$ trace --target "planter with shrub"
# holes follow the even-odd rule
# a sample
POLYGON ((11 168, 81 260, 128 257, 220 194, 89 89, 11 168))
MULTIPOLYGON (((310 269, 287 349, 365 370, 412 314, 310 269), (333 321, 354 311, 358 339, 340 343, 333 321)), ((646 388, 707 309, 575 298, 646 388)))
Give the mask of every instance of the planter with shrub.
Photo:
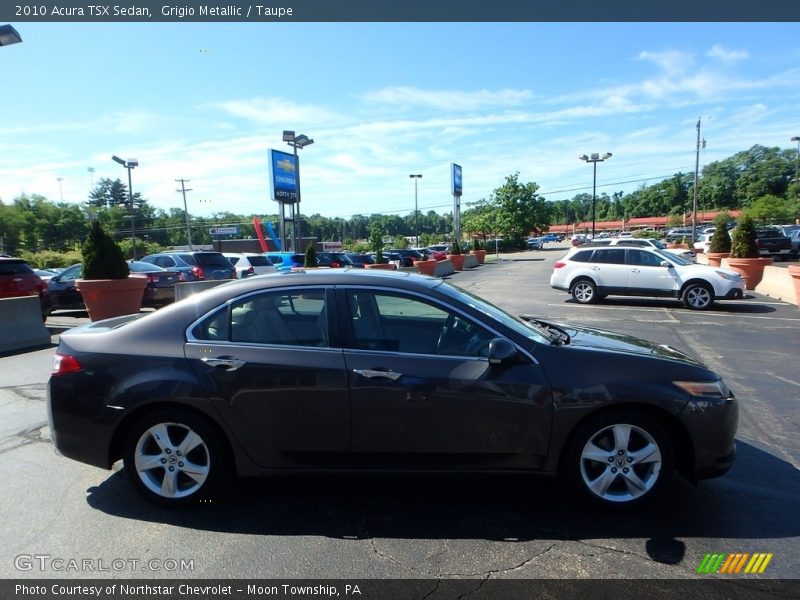
POLYGON ((129 268, 117 243, 103 230, 98 221, 93 221, 90 233, 82 247, 82 278, 76 280, 76 287, 81 294, 91 320, 96 321, 117 316, 138 313, 141 307, 144 290, 147 284, 146 277, 130 276, 129 268))
POLYGON ((471 254, 475 255, 477 259, 479 264, 484 264, 487 252, 485 249, 481 249, 479 241, 475 238, 473 241, 473 247, 471 251, 471 254))
POLYGON ((463 255, 458 241, 454 241, 451 247, 450 253, 447 256, 448 260, 450 260, 453 265, 454 269, 458 271, 463 270, 464 260, 464 255, 463 255))
POLYGON ((731 248, 731 239, 727 227, 728 217, 727 213, 720 213, 716 218, 714 222, 715 230, 710 240, 709 250, 707 254, 709 266, 719 267, 723 258, 727 258, 730 254, 731 248))
POLYGON ((727 263, 730 268, 740 273, 745 281, 746 289, 751 290, 755 288, 763 277, 764 267, 773 264, 773 258, 761 258, 756 241, 757 237, 754 222, 745 214, 739 220, 733 234, 730 253, 727 263))

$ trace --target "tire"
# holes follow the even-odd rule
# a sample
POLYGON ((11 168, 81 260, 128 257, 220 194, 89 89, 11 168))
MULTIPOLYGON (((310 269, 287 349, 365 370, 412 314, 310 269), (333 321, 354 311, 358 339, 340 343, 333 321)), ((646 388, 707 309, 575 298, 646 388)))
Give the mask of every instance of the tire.
POLYGON ((631 409, 625 409, 601 414, 583 424, 571 438, 562 465, 566 477, 571 486, 586 500, 597 505, 613 508, 627 508, 647 502, 658 495, 671 477, 674 467, 674 450, 670 437, 656 420, 641 412, 631 409))
POLYGON ((214 430, 201 418, 188 411, 179 409, 168 409, 151 413, 136 423, 126 440, 123 457, 126 471, 134 488, 147 499, 163 506, 172 507, 196 503, 212 498, 221 487, 222 482, 228 478, 231 462, 227 458, 225 447, 214 430))
POLYGON ((581 304, 589 304, 595 302, 598 298, 597 288, 593 281, 589 279, 579 279, 573 283, 570 291, 572 296, 575 301, 581 304))
POLYGON ((687 285, 684 289, 682 295, 682 300, 685 306, 692 310, 708 310, 714 305, 714 294, 713 290, 708 284, 700 282, 694 282, 687 285))

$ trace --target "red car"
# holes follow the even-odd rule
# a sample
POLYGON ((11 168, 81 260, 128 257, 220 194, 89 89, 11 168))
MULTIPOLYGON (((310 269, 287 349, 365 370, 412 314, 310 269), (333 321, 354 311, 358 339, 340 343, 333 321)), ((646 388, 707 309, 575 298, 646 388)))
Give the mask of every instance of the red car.
POLYGON ((38 296, 40 300, 43 318, 49 314, 51 306, 47 285, 30 267, 26 262, 21 259, 9 257, 0 257, 0 298, 7 298, 31 296, 38 296))

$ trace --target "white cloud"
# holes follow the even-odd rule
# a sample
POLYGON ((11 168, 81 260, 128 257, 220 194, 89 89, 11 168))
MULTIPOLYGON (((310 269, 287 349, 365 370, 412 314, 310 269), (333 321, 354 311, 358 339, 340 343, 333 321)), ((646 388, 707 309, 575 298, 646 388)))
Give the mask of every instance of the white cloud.
POLYGON ((728 50, 719 44, 715 44, 706 54, 708 57, 717 58, 726 63, 731 63, 749 58, 749 53, 745 50, 728 50))
POLYGON ((415 87, 400 87, 390 87, 365 93, 362 98, 368 102, 379 104, 386 104, 410 108, 419 106, 450 110, 476 110, 488 107, 504 107, 519 106, 531 101, 534 96, 530 90, 503 89, 495 91, 487 90, 464 91, 460 90, 424 90, 415 87))

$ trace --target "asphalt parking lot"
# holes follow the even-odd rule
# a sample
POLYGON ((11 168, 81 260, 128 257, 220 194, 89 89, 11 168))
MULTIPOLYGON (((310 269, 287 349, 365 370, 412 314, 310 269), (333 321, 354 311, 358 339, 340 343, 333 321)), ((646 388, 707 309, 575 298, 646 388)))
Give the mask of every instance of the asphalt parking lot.
MULTIPOLYGON (((797 359, 800 354, 800 309, 751 292, 745 300, 719 303, 714 310, 700 313, 687 310, 677 302, 618 298, 588 306, 575 304, 566 293, 551 289, 548 283, 553 261, 567 249, 549 249, 502 256, 496 263, 454 275, 448 280, 510 311, 633 334, 692 353, 724 377, 741 401, 737 460, 729 475, 694 486, 677 477, 667 496, 652 505, 626 515, 589 511, 553 481, 520 477, 329 476, 242 481, 222 503, 171 512, 150 506, 132 493, 123 472, 106 472, 56 456, 46 427, 45 392, 54 347, 0 357, 0 523, 0 578, 62 577, 66 574, 51 567, 26 569, 19 556, 47 555, 58 558, 127 560, 122 570, 70 572, 68 577, 315 578, 692 578, 705 553, 764 552, 775 555, 762 578, 794 578, 800 570, 800 458, 797 359), (143 569, 140 561, 153 560, 187 560, 186 569, 143 569)), ((56 313, 46 322, 53 336, 86 318, 80 314, 56 313)))

